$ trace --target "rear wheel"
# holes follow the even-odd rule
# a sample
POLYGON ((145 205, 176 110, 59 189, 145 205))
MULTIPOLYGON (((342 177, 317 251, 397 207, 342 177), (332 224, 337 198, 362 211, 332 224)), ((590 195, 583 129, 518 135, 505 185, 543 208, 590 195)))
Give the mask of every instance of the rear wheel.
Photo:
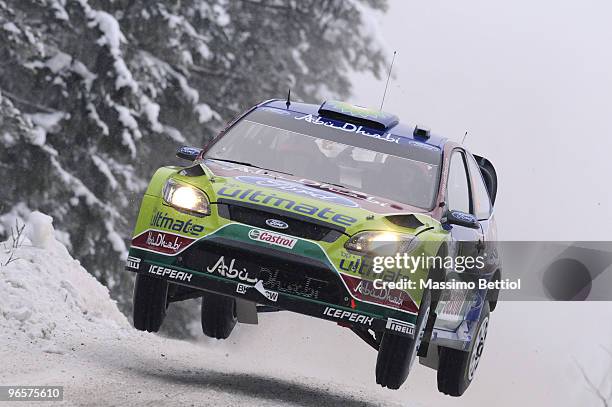
POLYGON ((133 319, 135 328, 142 331, 155 332, 159 331, 166 314, 167 304, 168 282, 157 278, 142 274, 137 274, 135 281, 133 299, 133 319))
POLYGON ((430 310, 430 294, 428 290, 423 297, 416 324, 414 338, 399 335, 387 330, 384 333, 379 348, 376 367, 376 382, 382 386, 392 389, 398 389, 406 380, 414 362, 430 310))
POLYGON ((235 326, 237 321, 236 306, 236 302, 234 298, 212 293, 206 293, 202 298, 201 321, 203 333, 209 337, 219 339, 224 339, 228 338, 235 326))
POLYGON ((467 389, 471 383, 481 359, 486 338, 489 322, 489 302, 485 301, 479 322, 475 337, 468 351, 462 351, 450 348, 440 347, 439 364, 437 375, 438 390, 443 393, 448 395, 457 397, 462 395, 467 389))

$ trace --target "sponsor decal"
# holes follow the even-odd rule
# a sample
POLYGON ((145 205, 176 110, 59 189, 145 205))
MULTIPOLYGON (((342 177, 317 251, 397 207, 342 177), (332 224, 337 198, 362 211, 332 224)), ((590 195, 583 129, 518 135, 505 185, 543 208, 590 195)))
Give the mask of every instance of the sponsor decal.
POLYGON ((418 308, 408 293, 398 288, 383 287, 377 286, 374 282, 345 274, 340 274, 353 297, 361 301, 381 305, 409 313, 413 314, 418 312, 418 308))
POLYGON ((391 318, 388 318, 386 325, 386 329, 391 331, 408 335, 414 336, 415 326, 414 324, 391 318))
POLYGON ((274 113, 281 115, 290 115, 291 113, 289 111, 271 107, 260 107, 259 109, 274 113))
POLYGON ((185 281, 190 282, 193 274, 188 272, 179 271, 169 268, 161 266, 154 265, 150 265, 148 272, 155 275, 166 277, 176 280, 181 281, 185 281))
POLYGON ((130 269, 131 268, 138 270, 140 265, 141 259, 136 257, 130 256, 128 256, 127 261, 127 265, 130 269))
POLYGON ((298 240, 295 238, 280 234, 263 230, 253 229, 249 231, 248 235, 251 240, 265 242, 269 244, 291 249, 294 247, 298 240))
POLYGON ((274 219, 267 219, 265 222, 268 226, 279 229, 286 229, 290 226, 288 224, 280 220, 274 219))
POLYGON ((134 238, 132 241, 133 246, 142 248, 165 254, 173 255, 183 250, 196 240, 166 232, 149 230, 134 238))
MULTIPOLYGON (((381 207, 389 207, 392 203, 382 200, 381 202, 378 197, 371 196, 359 191, 352 190, 347 188, 340 187, 336 185, 315 181, 304 178, 291 179, 279 173, 275 175, 275 178, 285 180, 291 182, 296 182, 309 187, 334 193, 353 198, 363 200, 381 207)), ((248 174, 253 174, 258 175, 263 174, 267 174, 271 171, 264 169, 260 169, 247 167, 232 163, 212 161, 208 161, 206 165, 212 164, 229 170, 236 171, 248 174)))
POLYGON ((268 205, 278 208, 283 209, 302 214, 313 216, 325 221, 335 223, 344 226, 350 226, 357 222, 357 219, 352 217, 335 212, 332 208, 326 207, 322 208, 308 204, 302 203, 283 197, 277 195, 273 193, 269 194, 258 190, 250 189, 243 189, 235 185, 226 185, 219 189, 217 193, 218 197, 237 199, 254 203, 268 205))
POLYGON ((371 274, 372 268, 370 263, 369 265, 369 261, 361 257, 356 256, 352 258, 344 257, 340 260, 339 267, 340 269, 347 272, 359 274, 365 276, 373 275, 371 274))
POLYGON ((308 115, 294 117, 295 120, 303 120, 314 125, 320 125, 338 130, 362 135, 368 137, 379 139, 383 141, 399 144, 400 142, 400 137, 394 136, 390 133, 386 133, 380 134, 366 131, 363 126, 359 126, 351 123, 344 123, 341 125, 337 122, 325 120, 320 117, 310 114, 308 115))
POLYGON ((249 277, 249 274, 245 267, 240 270, 235 267, 236 259, 231 259, 228 266, 226 263, 224 256, 220 256, 216 263, 211 267, 207 267, 206 269, 210 274, 215 273, 224 277, 232 279, 237 279, 241 281, 245 281, 249 283, 255 284, 258 280, 257 278, 249 277))
POLYGON ((473 215, 458 211, 451 211, 454 217, 460 220, 468 222, 473 222, 476 220, 474 216, 473 215))
POLYGON ((242 294, 246 294, 248 289, 254 288, 263 295, 269 300, 273 302, 277 302, 278 298, 278 292, 267 290, 263 288, 263 284, 260 279, 258 283, 253 286, 241 283, 238 283, 236 290, 237 293, 242 294))
POLYGON ((353 312, 343 310, 330 307, 326 307, 323 312, 323 315, 331 317, 336 319, 349 321, 350 322, 358 323, 371 326, 374 319, 373 317, 369 317, 353 312))
POLYGON ((408 144, 417 148, 419 148, 431 151, 436 151, 436 152, 440 150, 440 148, 436 146, 429 144, 416 141, 409 141, 408 144))
POLYGON ((371 260, 363 257, 349 258, 343 256, 340 261, 338 267, 343 275, 347 275, 344 273, 354 274, 358 274, 360 277, 365 278, 375 277, 382 282, 398 282, 408 280, 413 276, 410 270, 402 268, 397 269, 385 268, 379 273, 374 271, 374 267, 371 260))
POLYGON ((148 232, 147 240, 146 242, 148 246, 166 249, 175 252, 179 251, 181 247, 181 243, 179 241, 179 236, 175 236, 174 240, 166 240, 166 234, 157 232, 148 232))
POLYGON ((150 226, 158 228, 165 229, 186 234, 193 236, 200 236, 204 230, 203 226, 196 224, 190 219, 186 221, 175 219, 170 216, 169 217, 167 213, 163 213, 158 211, 152 217, 150 222, 150 226))
POLYGON ((235 178, 242 182, 263 187, 274 188, 282 191, 304 196, 348 207, 359 207, 356 203, 349 199, 327 191, 310 187, 300 183, 285 180, 262 177, 248 176, 239 176, 235 178))

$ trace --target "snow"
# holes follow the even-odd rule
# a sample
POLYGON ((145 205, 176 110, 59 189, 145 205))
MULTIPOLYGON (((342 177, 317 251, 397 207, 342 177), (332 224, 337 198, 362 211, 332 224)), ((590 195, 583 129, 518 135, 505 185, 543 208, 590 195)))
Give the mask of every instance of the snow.
POLYGON ((72 61, 72 57, 65 53, 61 52, 57 52, 54 56, 47 60, 45 64, 52 72, 56 74, 64 69, 70 65, 72 61))
MULTIPOLYGON (((313 405, 378 406, 391 405, 469 407, 477 405, 515 406, 520 405, 551 405, 561 407, 597 405, 597 399, 588 393, 576 367, 577 362, 588 367, 590 378, 598 383, 611 362, 605 349, 612 334, 610 310, 595 303, 502 303, 493 315, 484 357, 475 380, 466 394, 457 400, 437 393, 434 371, 418 365, 401 390, 393 391, 380 388, 373 382, 376 353, 349 331, 332 323, 287 312, 261 315, 259 326, 239 324, 228 341, 220 341, 204 338, 197 342, 179 341, 134 330, 109 296, 108 290, 94 279, 57 240, 50 217, 36 211, 24 216, 27 224, 20 246, 13 251, 16 260, 3 267, 10 254, 11 240, 0 245, 0 274, 0 358, 5 368, 0 371, 0 382, 66 385, 65 402, 69 405, 92 404, 94 394, 104 391, 106 405, 197 405, 298 406, 313 405), (554 341, 540 341, 541 337, 550 337, 551 332, 559 333, 554 341), (516 315, 530 315, 517 326, 516 315), (592 348, 599 349, 599 359, 594 359, 592 348), (597 337, 583 334, 597 331, 597 337)), ((27 208, 21 207, 12 211, 15 217, 27 208)))
POLYGON ((129 148, 131 156, 134 158, 136 157, 136 148, 135 141, 141 138, 142 136, 139 130, 137 121, 133 116, 129 108, 115 103, 114 107, 118 114, 118 118, 121 123, 125 128, 122 132, 122 143, 129 148))
POLYGON ((70 117, 66 112, 59 112, 45 113, 24 114, 25 118, 29 119, 34 126, 29 133, 30 142, 34 145, 41 146, 45 145, 46 139, 48 133, 55 133, 59 131, 60 127, 59 123, 63 120, 70 117))
POLYGON ((198 122, 202 124, 209 121, 214 118, 215 119, 220 120, 220 116, 216 112, 211 109, 209 105, 204 103, 200 103, 194 107, 194 111, 195 111, 198 117, 198 122))
POLYGON ((151 129, 156 132, 163 132, 163 127, 159 120, 160 105, 152 101, 147 97, 143 95, 140 100, 141 108, 148 120, 151 125, 151 129))
POLYGON ((208 60, 212 58, 212 53, 207 45, 203 43, 200 43, 198 46, 197 50, 200 55, 201 56, 206 60, 208 60))
POLYGON ((124 241, 120 235, 114 230, 114 225, 109 221, 105 221, 105 225, 107 232, 107 238, 110 242, 114 251, 118 252, 122 257, 127 257, 127 248, 124 241))
MULTIPOLYGON (((15 251, 16 260, 5 266, 0 266, 0 358, 3 364, 0 374, 0 383, 27 383, 64 385, 66 405, 91 404, 102 391, 105 405, 205 405, 209 406, 230 405, 283 406, 289 405, 358 406, 398 405, 385 402, 382 389, 373 391, 351 388, 337 382, 287 373, 297 369, 290 365, 278 370, 271 357, 278 349, 270 342, 255 353, 247 344, 257 331, 251 327, 239 327, 237 339, 230 344, 211 340, 199 343, 172 340, 134 330, 109 296, 108 290, 86 271, 55 238, 51 218, 39 212, 33 212, 28 216, 24 242, 15 251)), ((4 264, 9 254, 6 250, 0 253, 0 263, 4 264)), ((281 356, 287 351, 281 345, 281 356)))
POLYGON ((220 27, 227 26, 230 22, 230 18, 226 11, 222 6, 218 4, 214 4, 213 6, 213 10, 216 18, 216 22, 220 27))
POLYGON ((119 120, 123 126, 131 130, 137 130, 138 126, 137 122, 130 111, 130 109, 124 106, 120 105, 115 105, 114 107, 117 112, 119 116, 119 120))
POLYGON ((119 184, 112 172, 106 161, 99 156, 95 154, 91 156, 93 162, 101 173, 103 174, 108 181, 110 186, 113 190, 117 188, 119 184))
POLYGON ((107 136, 110 134, 108 126, 104 121, 102 121, 98 113, 96 108, 93 103, 89 102, 88 101, 86 108, 88 113, 88 117, 101 129, 103 135, 107 136))
POLYGON ((181 89, 183 93, 189 102, 193 104, 197 103, 199 99, 199 92, 195 89, 189 86, 187 79, 181 74, 175 73, 175 76, 179 83, 181 89))
POLYGON ((12 22, 6 22, 2 27, 4 30, 13 34, 20 34, 21 32, 17 26, 12 22))
POLYGON ((81 76, 85 85, 87 90, 90 91, 93 83, 97 76, 88 69, 82 62, 78 61, 73 62, 72 70, 80 76, 81 76))
POLYGON ((42 350, 53 347, 55 354, 67 350, 62 346, 64 338, 79 335, 90 329, 103 329, 111 331, 118 335, 129 328, 129 323, 110 298, 108 290, 98 282, 68 254, 67 249, 56 239, 51 217, 38 212, 32 212, 27 219, 27 224, 18 248, 12 249, 12 242, 4 242, 0 255, 0 336, 6 340, 29 344, 34 348, 42 350), (6 264, 13 250, 13 261, 6 264))
POLYGON ((69 16, 66 10, 65 9, 66 0, 52 0, 51 5, 51 6, 55 12, 54 15, 58 20, 67 21, 69 21, 69 16))
POLYGON ((45 144, 46 140, 46 134, 45 130, 40 127, 36 127, 29 132, 29 140, 32 145, 41 146, 45 144))
POLYGON ((46 132, 53 133, 57 132, 59 129, 59 124, 61 120, 65 119, 70 117, 68 113, 57 111, 58 112, 46 113, 38 113, 25 115, 30 119, 34 125, 38 126, 45 130, 46 132))
POLYGON ((138 84, 134 79, 122 55, 121 44, 126 42, 126 39, 120 28, 119 22, 110 14, 104 11, 95 10, 90 7, 86 0, 80 0, 86 14, 90 21, 88 25, 90 28, 97 27, 102 34, 97 41, 98 45, 104 46, 108 47, 110 53, 114 60, 114 67, 116 75, 115 88, 119 89, 126 87, 130 88, 134 93, 138 92, 138 84))
POLYGON ((100 45, 107 45, 111 50, 111 52, 118 52, 121 44, 127 41, 120 29, 119 23, 113 16, 106 12, 97 10, 90 10, 88 16, 91 21, 89 25, 91 27, 97 26, 103 34, 96 42, 100 45))

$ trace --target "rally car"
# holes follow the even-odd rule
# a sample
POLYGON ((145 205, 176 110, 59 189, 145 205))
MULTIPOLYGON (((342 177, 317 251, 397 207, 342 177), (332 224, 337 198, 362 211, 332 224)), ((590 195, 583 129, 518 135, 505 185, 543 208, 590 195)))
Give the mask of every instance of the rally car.
POLYGON ((165 166, 156 171, 143 198, 127 261, 127 270, 137 273, 133 301, 133 318, 136 329, 158 332, 171 302, 202 297, 201 320, 205 336, 227 339, 236 323, 257 323, 258 313, 285 310, 325 319, 351 330, 377 350, 376 380, 381 386, 397 390, 405 381, 418 355, 421 364, 437 369, 439 391, 459 397, 470 384, 481 357, 491 312, 497 304, 497 290, 473 282, 500 280, 501 267, 495 243, 495 226, 492 214, 497 188, 496 171, 487 159, 472 155, 461 145, 435 135, 424 127, 400 123, 395 115, 331 100, 320 105, 274 100, 258 104, 234 120, 204 148, 180 147, 176 155, 190 162, 185 166, 165 166), (478 267, 459 260, 471 257, 479 261, 478 267), (421 257, 423 262, 407 262, 407 254, 412 259, 421 257))

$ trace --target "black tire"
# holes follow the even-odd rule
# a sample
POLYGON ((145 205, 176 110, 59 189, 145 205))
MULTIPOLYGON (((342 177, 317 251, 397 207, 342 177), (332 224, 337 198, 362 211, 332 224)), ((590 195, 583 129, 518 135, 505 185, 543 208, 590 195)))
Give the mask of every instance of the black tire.
POLYGON ((425 291, 424 295, 416 322, 414 339, 396 334, 389 331, 384 332, 379 348, 376 367, 376 383, 384 387, 391 389, 399 389, 406 380, 415 360, 430 309, 431 299, 429 291, 425 291))
POLYGON ((236 303, 234 298, 212 293, 206 293, 202 298, 201 321, 203 333, 209 337, 219 339, 225 339, 229 337, 237 322, 236 309, 236 303))
POLYGON ((166 315, 167 304, 168 282, 157 278, 142 274, 137 274, 134 285, 133 304, 133 319, 135 328, 142 331, 154 332, 158 332, 166 315))
POLYGON ((437 374, 437 383, 439 391, 450 396, 458 397, 463 395, 473 380, 476 370, 481 358, 486 338, 489 322, 490 311, 489 310, 489 302, 485 300, 476 332, 476 335, 468 351, 462 351, 450 348, 440 347, 439 364, 437 374))

